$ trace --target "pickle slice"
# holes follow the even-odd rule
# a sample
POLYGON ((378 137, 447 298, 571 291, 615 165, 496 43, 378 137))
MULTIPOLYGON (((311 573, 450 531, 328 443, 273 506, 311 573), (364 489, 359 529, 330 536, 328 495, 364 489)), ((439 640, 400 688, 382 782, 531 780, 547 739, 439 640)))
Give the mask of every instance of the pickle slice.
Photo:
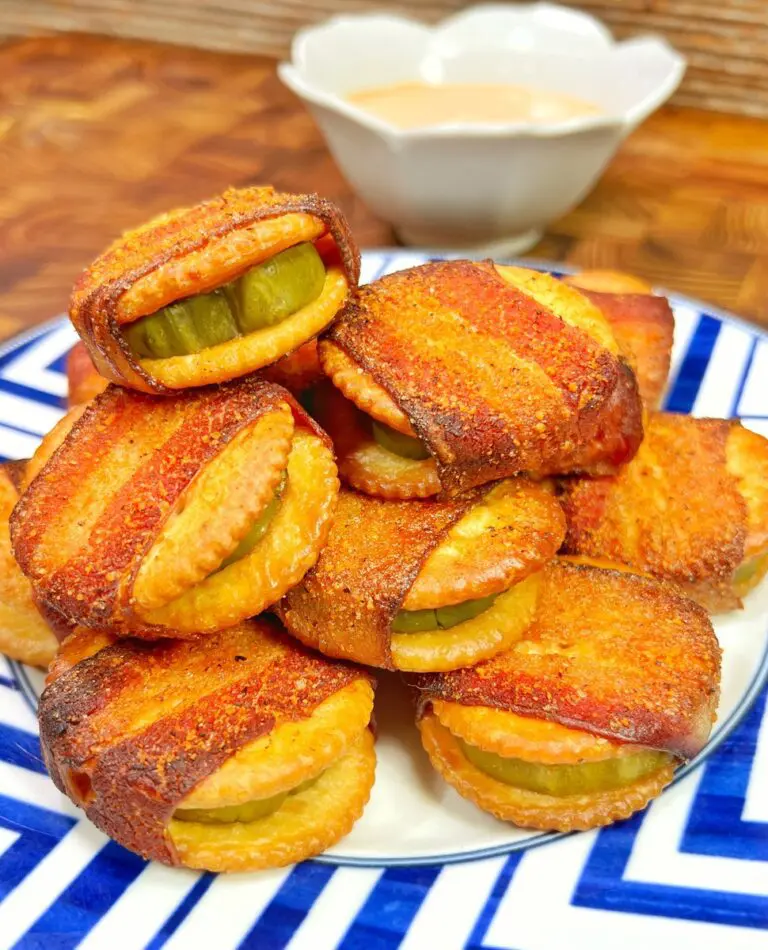
POLYGON ((251 526, 246 534, 232 552, 221 564, 218 570, 222 569, 250 554, 257 544, 267 532, 270 524, 278 510, 281 502, 281 497, 287 481, 286 473, 284 472, 274 496, 258 518, 251 526))
POLYGON ((289 795, 296 795, 310 787, 319 779, 321 774, 315 776, 284 792, 262 799, 253 800, 237 805, 206 809, 187 809, 181 808, 176 810, 173 817, 183 821, 193 822, 230 824, 238 822, 243 823, 250 823, 266 817, 274 813, 284 802, 289 795))
POLYGON ((643 750, 630 755, 593 762, 563 765, 545 765, 507 757, 485 751, 456 737, 465 756, 476 768, 500 782, 526 790, 555 797, 562 797, 608 791, 630 785, 667 765, 673 758, 670 754, 652 750, 643 750))
POLYGON ((229 341, 238 335, 237 325, 225 292, 221 289, 210 293, 197 295, 187 299, 186 303, 191 315, 191 321, 195 331, 197 340, 196 347, 187 351, 194 352, 229 341))
POLYGON ((152 356, 157 353, 162 358, 174 355, 174 344, 169 326, 161 312, 157 314, 143 318, 129 325, 124 332, 125 337, 130 347, 135 354, 142 358, 152 356))
POLYGON ((253 267, 238 279, 217 290, 192 296, 175 302, 128 325, 124 330, 125 337, 134 354, 140 358, 164 358, 192 354, 231 340, 243 334, 278 323, 318 298, 322 292, 326 275, 325 267, 313 243, 303 243, 290 248, 253 267))
POLYGON ((250 801, 240 805, 209 809, 177 809, 173 817, 183 821, 207 823, 231 823, 240 822, 245 823, 252 822, 265 817, 273 813, 283 804, 289 793, 282 792, 268 798, 250 801))
POLYGON ((235 312, 241 332, 247 333, 276 324, 306 306, 318 297, 322 291, 326 275, 323 261, 312 243, 303 243, 288 249, 253 267, 230 286, 230 299, 235 301, 235 312))
POLYGON ((399 432, 383 423, 373 420, 372 425, 372 434, 375 442, 387 450, 404 458, 415 460, 425 460, 430 458, 429 452, 420 440, 411 436, 399 432))
POLYGON ((395 616, 392 625, 392 631, 399 633, 410 633, 449 629, 463 622, 473 619, 491 607, 495 600, 497 595, 491 595, 486 597, 467 601, 454 605, 432 609, 428 609, 412 611, 402 610, 395 616))
POLYGON ((125 331, 126 338, 133 351, 142 358, 164 358, 193 353, 232 339, 239 334, 225 294, 221 290, 198 295, 171 304, 155 313, 130 324, 125 331))

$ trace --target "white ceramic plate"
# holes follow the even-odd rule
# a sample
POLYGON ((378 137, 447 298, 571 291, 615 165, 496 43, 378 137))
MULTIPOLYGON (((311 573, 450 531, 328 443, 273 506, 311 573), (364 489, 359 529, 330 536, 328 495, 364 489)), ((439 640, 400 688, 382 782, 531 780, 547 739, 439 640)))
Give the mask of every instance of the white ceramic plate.
MULTIPOLYGON (((349 836, 318 860, 325 862, 367 866, 453 863, 516 851, 560 836, 518 829, 484 814, 456 794, 433 772, 422 750, 413 723, 411 701, 396 675, 382 675, 375 708, 379 726, 377 779, 369 806, 349 836)), ((675 297, 676 341, 667 403, 672 409, 711 415, 729 415, 739 411, 739 403, 767 407, 765 382, 754 375, 768 357, 768 344, 755 330, 684 299, 675 297)), ((715 627, 723 649, 722 696, 718 719, 710 742, 697 759, 678 772, 678 780, 710 755, 736 726, 768 677, 768 582, 747 599, 745 610, 716 619, 715 627)), ((37 406, 41 432, 50 422, 52 405, 63 384, 53 375, 62 368, 59 358, 75 337, 66 323, 60 320, 7 347, 0 368, 0 386, 9 385, 12 391, 0 396, 0 420, 4 401, 19 399, 18 387, 33 391, 38 387, 37 406), (37 353, 46 363, 35 362, 37 353)), ((368 253, 363 264, 365 280, 426 260, 424 252, 368 253)), ((42 673, 13 664, 14 674, 32 706, 42 689, 42 673)), ((13 455, 18 445, 0 423, 0 454, 13 455)), ((744 421, 765 433, 766 421, 755 414, 744 421)), ((550 270, 558 266, 540 264, 550 270)))
MULTIPOLYGON (((487 817, 459 798, 432 774, 416 738, 407 701, 393 676, 382 677, 377 713, 381 728, 377 781, 370 806, 352 834, 322 858, 289 868, 232 876, 203 874, 147 863, 106 839, 50 782, 41 763, 34 709, 42 684, 41 673, 0 660, 0 948, 199 950, 432 950, 561 950, 565 946, 607 950, 696 945, 697 950, 764 950, 768 913, 768 721, 764 683, 768 676, 768 588, 751 595, 745 611, 715 624, 724 649, 723 698, 713 740, 682 777, 643 813, 602 830, 567 836, 544 847, 532 847, 555 837, 523 832, 487 817)), ((734 318, 675 295, 676 335, 667 405, 674 411, 714 416, 741 416, 745 424, 768 437, 768 336, 734 318)), ((0 454, 10 458, 26 457, 59 416, 65 391, 64 357, 75 338, 71 327, 61 318, 7 343, 0 351, 0 454)), ((363 280, 424 261, 428 254, 397 251, 364 254, 363 280)))

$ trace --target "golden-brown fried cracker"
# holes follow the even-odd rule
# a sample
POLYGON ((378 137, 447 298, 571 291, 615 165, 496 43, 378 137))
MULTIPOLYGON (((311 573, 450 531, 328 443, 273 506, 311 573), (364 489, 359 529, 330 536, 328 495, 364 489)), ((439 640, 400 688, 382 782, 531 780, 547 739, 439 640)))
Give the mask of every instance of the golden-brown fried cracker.
POLYGON ((575 274, 563 276, 563 282, 583 290, 612 294, 652 294, 653 290, 651 285, 642 278, 627 273, 616 271, 595 269, 597 270, 585 270, 575 274))
POLYGON ((418 723, 422 741, 434 768, 461 795, 496 817, 524 827, 565 832, 595 828, 630 817, 633 813, 643 808, 673 780, 674 766, 670 763, 631 784, 607 791, 586 794, 557 797, 527 790, 503 783, 477 768, 464 754, 456 737, 429 711, 418 723))
POLYGON ((539 568, 557 552, 565 533, 565 519, 558 501, 546 488, 525 478, 504 479, 495 485, 456 523, 423 564, 403 603, 404 610, 429 609, 496 594, 509 588, 539 568))

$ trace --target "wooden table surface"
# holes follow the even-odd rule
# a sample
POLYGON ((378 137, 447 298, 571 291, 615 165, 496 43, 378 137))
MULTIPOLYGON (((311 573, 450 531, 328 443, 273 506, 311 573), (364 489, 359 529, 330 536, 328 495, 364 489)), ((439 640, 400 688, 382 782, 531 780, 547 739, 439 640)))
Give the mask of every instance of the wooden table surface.
MULTIPOLYGON (((63 310, 76 274, 119 232, 160 211, 214 194, 227 186, 268 181, 285 190, 318 190, 344 207, 361 247, 392 244, 391 229, 373 217, 341 177, 309 115, 277 79, 272 60, 100 37, 66 36, 7 40, 0 45, 0 337, 6 337, 63 310)), ((768 326, 768 122, 687 109, 666 107, 629 138, 592 194, 576 209, 553 225, 531 255, 586 266, 619 268, 645 276, 656 283, 727 308, 768 326)))

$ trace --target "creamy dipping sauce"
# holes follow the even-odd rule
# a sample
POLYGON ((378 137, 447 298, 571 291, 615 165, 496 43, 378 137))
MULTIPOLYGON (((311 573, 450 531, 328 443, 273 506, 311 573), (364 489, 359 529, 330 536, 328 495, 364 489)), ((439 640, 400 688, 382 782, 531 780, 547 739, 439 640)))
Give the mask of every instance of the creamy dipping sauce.
POLYGON ((552 123, 576 117, 603 115, 603 110, 591 103, 566 94, 510 84, 432 84, 412 82, 361 90, 347 95, 347 101, 399 128, 407 129, 457 123, 477 124, 523 122, 537 124, 552 123))

